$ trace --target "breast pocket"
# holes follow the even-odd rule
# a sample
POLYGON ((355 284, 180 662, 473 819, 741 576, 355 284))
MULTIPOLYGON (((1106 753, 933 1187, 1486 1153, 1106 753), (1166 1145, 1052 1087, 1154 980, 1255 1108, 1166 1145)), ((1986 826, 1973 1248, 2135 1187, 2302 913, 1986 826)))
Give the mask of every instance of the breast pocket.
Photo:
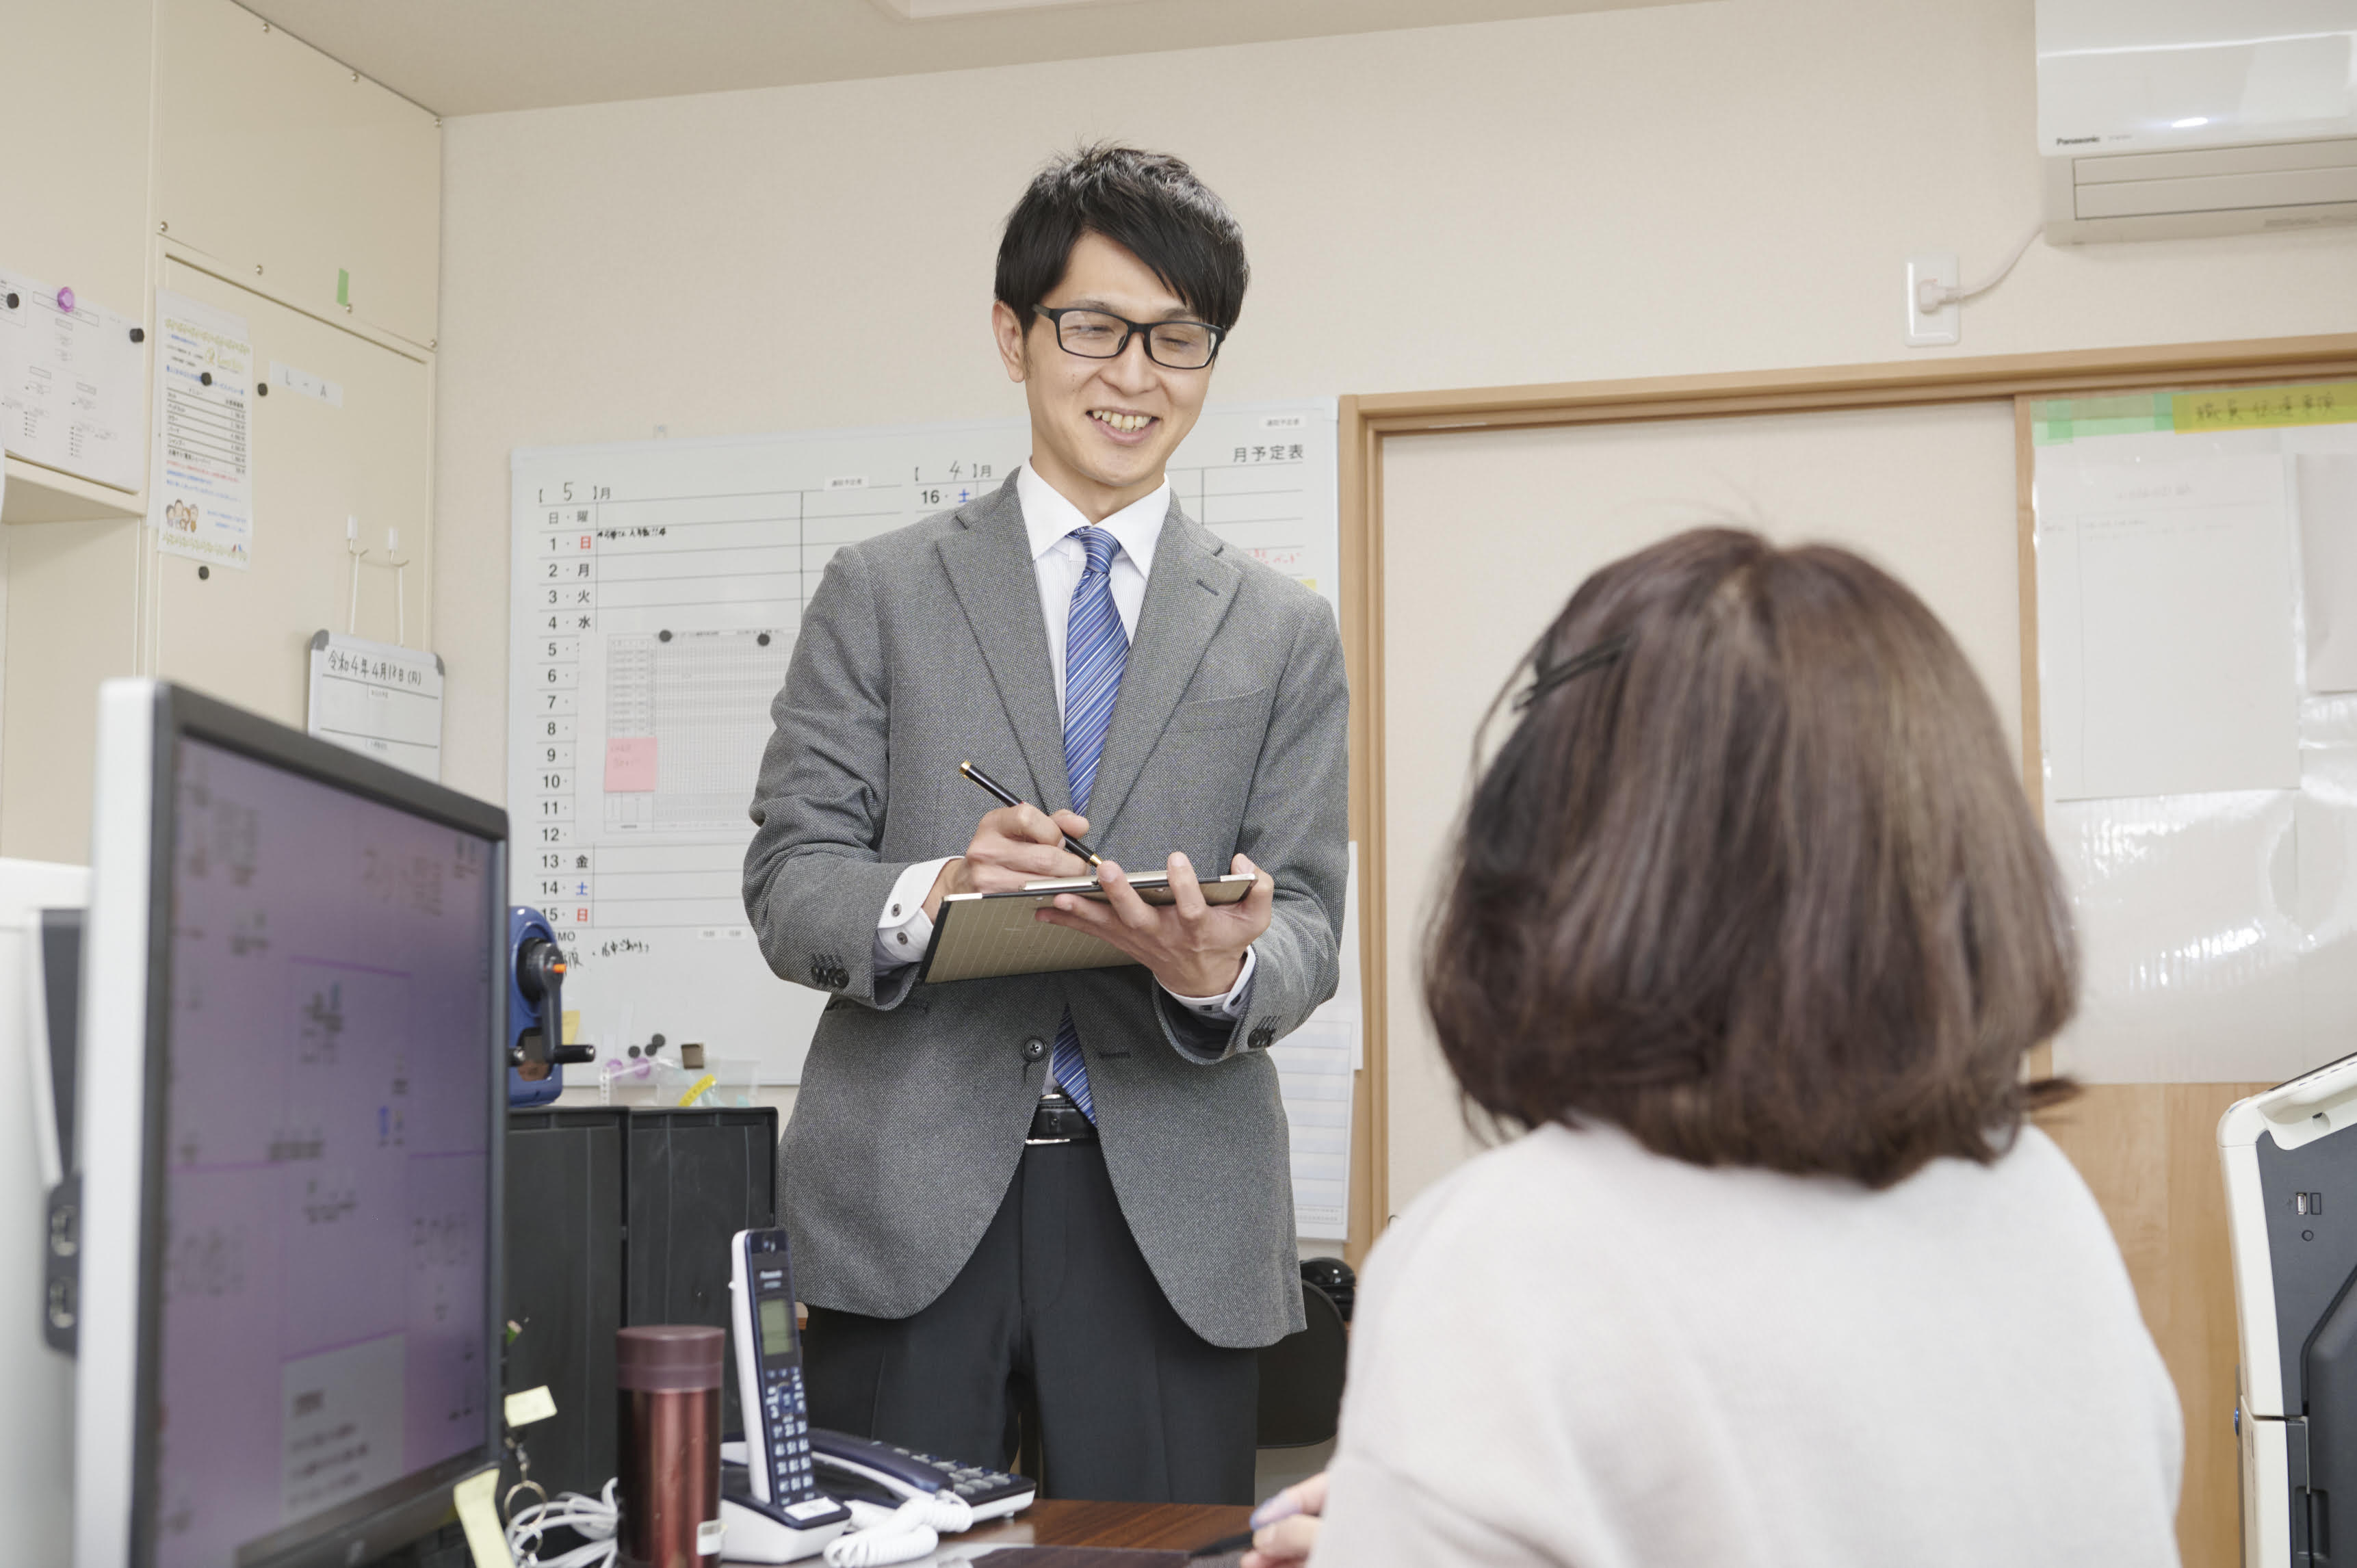
POLYGON ((1156 824, 1146 834, 1158 850, 1184 849, 1201 865, 1224 870, 1249 794, 1271 710, 1273 692, 1264 689, 1188 703, 1177 708, 1123 813, 1125 824, 1135 811, 1138 825, 1156 824))
POLYGON ((1273 697, 1271 690, 1265 688, 1233 695, 1184 703, 1176 709, 1166 732, 1174 734, 1247 727, 1265 730, 1273 697))

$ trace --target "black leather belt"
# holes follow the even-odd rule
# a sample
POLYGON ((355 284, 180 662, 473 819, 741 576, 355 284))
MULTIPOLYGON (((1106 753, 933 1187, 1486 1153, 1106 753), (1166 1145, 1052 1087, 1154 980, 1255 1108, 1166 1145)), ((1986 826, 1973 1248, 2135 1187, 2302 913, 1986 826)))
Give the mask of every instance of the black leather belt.
POLYGON ((1097 1141, 1097 1130, 1073 1101, 1061 1093, 1052 1093, 1043 1098, 1036 1109, 1026 1142, 1028 1145, 1070 1144, 1097 1141))

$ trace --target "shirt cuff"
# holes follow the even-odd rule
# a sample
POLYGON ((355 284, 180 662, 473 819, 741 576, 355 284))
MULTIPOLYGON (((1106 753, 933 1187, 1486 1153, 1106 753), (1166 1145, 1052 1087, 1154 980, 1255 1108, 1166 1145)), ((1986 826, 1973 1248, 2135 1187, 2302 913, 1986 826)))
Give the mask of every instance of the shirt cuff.
POLYGON ((921 960, 931 940, 933 923, 925 913, 924 901, 942 868, 956 855, 910 865, 897 879, 879 915, 874 946, 876 969, 880 972, 921 960))
POLYGON ((1166 992, 1177 1002, 1201 1015, 1211 1018, 1233 1018, 1243 1011, 1243 1000, 1256 967, 1256 952, 1252 947, 1245 950, 1237 979, 1226 993, 1219 996, 1198 998, 1166 992))

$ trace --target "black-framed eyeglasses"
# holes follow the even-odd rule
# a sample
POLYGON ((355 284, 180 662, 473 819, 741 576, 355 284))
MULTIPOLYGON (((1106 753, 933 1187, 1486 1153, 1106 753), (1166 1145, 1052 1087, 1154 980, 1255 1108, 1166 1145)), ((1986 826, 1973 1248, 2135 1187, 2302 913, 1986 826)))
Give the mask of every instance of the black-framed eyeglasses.
POLYGON ((1123 355, 1133 336, 1143 335, 1148 358, 1165 368, 1189 370, 1207 368, 1215 357, 1224 330, 1206 322, 1180 320, 1146 323, 1134 322, 1098 309, 1081 307, 1052 308, 1035 305, 1035 313, 1049 320, 1062 349, 1080 357, 1110 360, 1123 355))

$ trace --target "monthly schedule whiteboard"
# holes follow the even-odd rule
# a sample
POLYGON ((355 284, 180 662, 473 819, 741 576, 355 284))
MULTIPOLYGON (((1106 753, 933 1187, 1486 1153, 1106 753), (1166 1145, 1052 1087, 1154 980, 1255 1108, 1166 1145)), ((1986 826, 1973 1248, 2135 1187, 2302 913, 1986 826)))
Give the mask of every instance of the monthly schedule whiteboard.
MULTIPOLYGON (((576 1038, 609 1060, 653 1035, 705 1044, 710 1058, 759 1061, 763 1082, 795 1082, 825 995, 771 975, 747 923, 740 886, 756 773, 803 607, 837 549, 968 501, 1005 482, 1028 452, 1028 422, 1014 420, 517 450, 513 453, 509 800, 515 838, 513 900, 546 912, 568 955, 567 1007, 579 1013, 576 1038)), ((1178 450, 1168 474, 1181 507, 1242 551, 1303 580, 1338 607, 1336 404, 1327 399, 1212 407, 1178 450)), ((567 1069, 576 1081, 596 1081, 595 1064, 567 1069)))

